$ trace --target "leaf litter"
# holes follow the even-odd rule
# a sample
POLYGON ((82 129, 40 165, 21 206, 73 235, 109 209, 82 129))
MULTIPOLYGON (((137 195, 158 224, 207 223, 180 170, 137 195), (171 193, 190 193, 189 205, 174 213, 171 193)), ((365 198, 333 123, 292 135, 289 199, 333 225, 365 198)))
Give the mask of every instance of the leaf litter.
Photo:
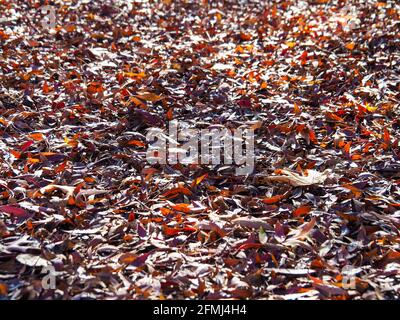
POLYGON ((400 7, 396 1, 233 1, 229 3, 213 1, 69 1, 67 6, 58 1, 48 1, 56 7, 57 26, 51 31, 40 29, 40 1, 14 1, 0 1, 0 156, 0 299, 399 299, 400 259, 399 233, 400 219, 399 22, 400 7), (255 171, 244 179, 236 177, 232 168, 201 165, 151 165, 146 162, 146 131, 152 127, 165 128, 172 119, 186 122, 195 128, 251 124, 256 134, 255 171), (56 290, 44 290, 40 284, 43 266, 56 269, 56 290), (353 287, 344 287, 347 266, 352 266, 353 287))

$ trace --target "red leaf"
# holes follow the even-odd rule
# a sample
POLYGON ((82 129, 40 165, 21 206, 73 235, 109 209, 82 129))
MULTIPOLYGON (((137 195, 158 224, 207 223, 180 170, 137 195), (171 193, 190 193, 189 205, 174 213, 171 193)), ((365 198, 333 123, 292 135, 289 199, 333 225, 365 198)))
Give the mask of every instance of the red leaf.
POLYGON ((148 257, 152 252, 147 252, 149 253, 145 253, 137 257, 131 264, 137 267, 138 267, 144 264, 148 257))
POLYGON ((194 227, 190 226, 185 226, 183 229, 183 231, 188 232, 195 232, 199 231, 194 227))
POLYGON ((11 215, 13 217, 24 219, 30 218, 32 216, 29 212, 22 208, 18 206, 8 205, 2 205, 4 206, 0 206, 0 211, 4 212, 11 215))
POLYGON ((67 162, 68 161, 64 160, 63 163, 58 166, 54 169, 55 173, 58 173, 56 174, 63 172, 65 170, 67 162))
POLYGON ((183 232, 182 228, 173 228, 169 227, 166 225, 163 226, 163 230, 165 234, 165 235, 170 236, 176 235, 180 233, 182 230, 183 232))
POLYGON ((19 159, 21 157, 21 153, 17 151, 13 150, 10 150, 10 153, 17 159, 19 159))
POLYGON ((21 152, 23 152, 27 150, 34 142, 33 140, 29 140, 20 147, 21 152))
POLYGON ((385 143, 385 147, 383 148, 386 150, 389 148, 390 144, 390 139, 391 141, 389 131, 385 128, 384 130, 384 134, 383 139, 385 143))

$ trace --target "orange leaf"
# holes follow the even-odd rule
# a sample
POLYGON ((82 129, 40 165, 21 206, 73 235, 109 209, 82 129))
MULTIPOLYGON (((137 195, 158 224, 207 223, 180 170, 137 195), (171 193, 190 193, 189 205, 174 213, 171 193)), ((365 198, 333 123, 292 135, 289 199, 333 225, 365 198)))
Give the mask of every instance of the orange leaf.
POLYGON ((160 212, 165 216, 172 213, 173 211, 167 208, 163 207, 161 209, 160 207, 160 212))
POLYGON ((268 86, 268 84, 264 81, 263 81, 260 86, 261 89, 266 89, 268 86))
POLYGON ((249 34, 241 33, 240 36, 241 40, 246 41, 248 41, 252 39, 252 38, 251 34, 249 34))
POLYGON ((297 105, 299 104, 294 103, 294 113, 297 115, 301 114, 301 108, 297 105))
POLYGON ((183 231, 188 232, 195 232, 199 231, 194 227, 190 226, 185 226, 183 229, 183 231))
POLYGON ((66 32, 71 33, 75 31, 76 30, 76 26, 71 24, 64 27, 64 28, 66 32))
POLYGON ((77 147, 78 145, 78 141, 77 141, 74 139, 70 139, 67 137, 65 137, 64 140, 64 142, 68 145, 72 147, 77 147))
POLYGON ((33 133, 29 135, 30 138, 36 141, 42 141, 44 138, 42 133, 33 133))
POLYGON ((346 142, 342 140, 340 140, 340 142, 339 140, 337 144, 339 148, 343 148, 346 144, 346 142))
POLYGON ((17 151, 13 150, 10 150, 10 152, 15 158, 19 159, 21 157, 21 153, 17 151))
POLYGON ((179 188, 175 188, 164 193, 162 196, 166 198, 171 198, 176 197, 180 194, 191 195, 192 193, 188 188, 182 187, 177 187, 179 188))
POLYGON ((137 140, 131 140, 126 144, 128 145, 141 147, 145 147, 147 145, 141 141, 137 140))
POLYGON ((272 204, 276 203, 280 201, 284 198, 285 198, 286 195, 284 194, 282 195, 276 195, 269 198, 266 198, 262 200, 262 202, 268 204, 272 204))
POLYGON ((311 207, 309 206, 303 206, 298 208, 293 212, 293 216, 296 217, 302 216, 307 214, 311 211, 311 207))
POLYGON ((135 97, 131 97, 130 100, 130 102, 132 102, 137 106, 139 106, 144 109, 146 108, 146 105, 139 99, 135 97))
POLYGON ((53 90, 52 89, 52 88, 49 87, 47 83, 47 81, 45 81, 43 85, 42 91, 44 91, 42 92, 46 94, 48 93, 53 90))
POLYGON ((303 52, 299 58, 299 61, 300 59, 303 66, 305 63, 306 63, 308 55, 308 52, 307 51, 303 51, 303 52))
POLYGON ((8 293, 8 288, 6 284, 2 283, 0 283, 0 296, 6 296, 8 293))
POLYGON ((181 203, 179 204, 171 205, 171 209, 172 207, 174 210, 186 213, 190 213, 191 211, 191 205, 186 203, 181 203))
POLYGON ((0 118, 0 123, 4 125, 4 126, 8 125, 8 121, 1 117, 0 118))
POLYGON ((314 130, 310 129, 309 132, 309 138, 311 142, 315 144, 319 142, 318 141, 315 134, 314 130))
POLYGON ((35 163, 39 163, 40 161, 40 160, 36 158, 31 158, 30 156, 27 160, 27 162, 31 164, 35 163))
POLYGON ((55 173, 58 173, 56 174, 63 172, 65 169, 67 163, 66 159, 65 161, 54 169, 55 173))
POLYGON ((352 155, 351 159, 354 161, 362 159, 362 156, 358 154, 353 154, 355 155, 352 155))
POLYGON ((387 149, 390 145, 390 136, 389 132, 385 127, 384 132, 384 134, 383 139, 386 145, 385 149, 387 149))
POLYGON ((171 121, 173 118, 173 108, 172 108, 168 109, 168 110, 166 114, 166 117, 168 121, 171 121))
POLYGON ((323 284, 323 281, 320 279, 309 275, 308 277, 313 281, 313 284, 323 284))
POLYGON ((162 99, 162 97, 153 93, 145 92, 138 94, 137 97, 143 100, 147 101, 154 102, 158 101, 162 99))
POLYGON ((91 94, 99 93, 104 91, 104 89, 101 83, 97 82, 90 82, 87 88, 87 91, 90 95, 91 94))
POLYGON ((1 30, 0 31, 0 39, 5 40, 7 40, 9 37, 10 36, 1 30))
POLYGON ((346 48, 349 50, 353 50, 355 47, 355 43, 354 42, 350 42, 346 44, 346 48))
POLYGON ((288 41, 290 42, 286 42, 286 46, 288 46, 290 48, 294 48, 296 46, 296 42, 292 42, 288 41))
POLYGON ((73 206, 71 205, 75 205, 76 202, 73 196, 70 196, 67 201, 67 204, 73 206))
POLYGON ((122 255, 121 255, 118 261, 121 264, 130 264, 134 262, 136 260, 137 256, 137 255, 130 253, 126 253, 122 255))
POLYGON ((85 184, 86 183, 82 182, 77 185, 75 187, 73 192, 75 193, 73 194, 78 194, 85 184))
POLYGON ((359 189, 350 184, 346 184, 342 186, 347 189, 348 189, 354 194, 356 198, 358 198, 362 195, 362 191, 359 189))
POLYGON ((386 261, 391 262, 396 261, 400 261, 400 252, 391 250, 386 254, 385 259, 386 261))
POLYGON ((203 175, 199 177, 197 177, 194 181, 195 185, 199 185, 204 179, 208 177, 208 174, 207 173, 203 175))
POLYGON ((163 230, 165 234, 165 235, 170 236, 176 235, 177 234, 181 232, 182 230, 182 228, 173 228, 169 227, 166 225, 163 226, 163 230))
POLYGON ((350 153, 351 142, 348 142, 343 148, 344 152, 348 154, 350 153))
POLYGON ((125 72, 123 74, 124 77, 128 77, 133 79, 138 80, 145 78, 145 76, 146 76, 144 72, 143 71, 139 73, 125 72))
POLYGON ((331 112, 327 112, 326 115, 329 119, 334 121, 343 122, 344 120, 344 119, 337 115, 331 112))

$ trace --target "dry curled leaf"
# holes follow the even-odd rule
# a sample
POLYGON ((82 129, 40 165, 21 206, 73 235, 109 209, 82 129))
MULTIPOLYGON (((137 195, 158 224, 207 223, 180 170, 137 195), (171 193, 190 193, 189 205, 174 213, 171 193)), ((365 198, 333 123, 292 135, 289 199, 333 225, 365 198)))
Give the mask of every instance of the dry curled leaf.
POLYGON ((39 256, 25 253, 23 254, 19 254, 16 258, 17 261, 22 264, 32 267, 46 267, 50 265, 51 264, 50 261, 47 260, 39 256))
POLYGON ((244 218, 237 218, 232 220, 231 222, 237 225, 241 225, 240 226, 249 228, 254 229, 259 229, 260 227, 264 229, 265 230, 271 230, 272 228, 270 224, 261 219, 257 218, 248 218, 242 217, 244 218))
POLYGON ((267 181, 283 183, 287 183, 293 186, 307 186, 314 185, 323 184, 328 177, 332 171, 329 169, 324 170, 326 171, 321 172, 314 170, 307 170, 307 175, 301 175, 298 173, 294 172, 284 169, 279 170, 280 175, 270 175, 265 177, 267 181))

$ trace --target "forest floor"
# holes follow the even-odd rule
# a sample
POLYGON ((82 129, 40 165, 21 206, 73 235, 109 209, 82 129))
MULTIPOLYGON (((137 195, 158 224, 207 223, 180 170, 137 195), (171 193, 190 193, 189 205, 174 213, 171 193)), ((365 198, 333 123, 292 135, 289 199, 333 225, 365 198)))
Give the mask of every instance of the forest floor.
POLYGON ((400 228, 400 93, 400 5, 393 1, 294 1, 86 1, 0 1, 0 299, 399 299, 400 228), (233 165, 177 164, 150 164, 146 158, 148 129, 156 127, 165 130, 173 119, 187 124, 191 129, 249 126, 255 130, 255 168, 249 175, 237 176, 233 165))

